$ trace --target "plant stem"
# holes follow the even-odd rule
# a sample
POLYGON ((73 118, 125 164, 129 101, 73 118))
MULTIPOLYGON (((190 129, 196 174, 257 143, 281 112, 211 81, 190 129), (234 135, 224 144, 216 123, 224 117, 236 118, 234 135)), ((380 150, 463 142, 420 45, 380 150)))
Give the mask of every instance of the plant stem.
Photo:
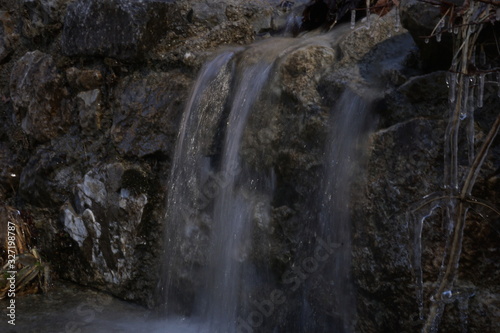
POLYGON ((500 127, 500 113, 499 113, 489 132, 482 145, 479 151, 470 168, 469 172, 467 176, 460 195, 460 199, 464 199, 468 196, 470 196, 476 179, 479 172, 483 164, 488 151, 495 138, 499 131, 500 127))

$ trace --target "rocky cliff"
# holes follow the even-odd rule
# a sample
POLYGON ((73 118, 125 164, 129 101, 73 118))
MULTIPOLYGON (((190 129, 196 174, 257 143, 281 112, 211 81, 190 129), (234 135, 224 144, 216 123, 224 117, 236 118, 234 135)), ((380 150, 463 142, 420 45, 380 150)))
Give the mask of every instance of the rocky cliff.
MULTIPOLYGON (((290 10, 277 6, 281 1, 207 0, 108 0, 7 0, 0 4, 0 199, 31 217, 37 229, 36 242, 42 256, 49 262, 55 276, 112 293, 121 298, 152 306, 160 269, 165 211, 171 162, 183 109, 200 66, 224 47, 248 44, 286 31, 288 13, 301 13, 305 1, 296 1, 290 10)), ((420 325, 412 264, 412 227, 405 216, 414 204, 443 186, 443 149, 448 111, 447 71, 451 63, 452 40, 424 42, 441 16, 439 9, 417 1, 401 1, 401 21, 407 30, 400 26, 395 10, 384 16, 371 15, 371 28, 355 28, 337 43, 325 40, 324 47, 301 48, 281 61, 275 108, 261 110, 252 115, 243 139, 241 155, 250 166, 275 169, 277 191, 272 202, 269 233, 271 258, 261 258, 256 248, 255 263, 270 262, 270 270, 279 286, 283 274, 311 251, 303 240, 315 238, 310 228, 316 216, 313 199, 323 178, 323 151, 327 138, 328 114, 346 88, 375 100, 373 116, 368 122, 363 164, 356 170, 350 205, 353 227, 353 267, 358 313, 356 332, 412 332, 420 325), (421 14, 420 5, 433 15, 421 14)), ((469 301, 468 323, 470 332, 494 332, 500 329, 499 242, 500 216, 477 207, 466 226, 459 276, 460 286, 475 290, 469 301)), ((500 143, 498 137, 492 144, 473 191, 475 197, 499 205, 500 143)), ((436 281, 445 242, 437 217, 424 225, 423 252, 424 282, 436 281)), ((485 87, 484 106, 478 109, 473 123, 477 149, 485 138, 498 112, 498 88, 492 79, 485 87)), ((307 280, 309 301, 320 320, 328 321, 331 299, 321 278, 313 274, 307 280)), ((449 302, 440 331, 456 332, 461 316, 459 302, 449 302)), ((290 332, 294 331, 294 302, 281 307, 273 323, 290 332)), ((488 51, 491 39, 486 32, 482 39, 491 68, 498 66, 498 55, 488 51)), ((467 156, 459 153, 460 172, 467 173, 467 156)), ((498 32, 498 22, 492 21, 490 30, 498 32)), ((290 292, 287 299, 297 299, 298 294, 290 292)), ((261 296, 271 291, 263 288, 261 296)))

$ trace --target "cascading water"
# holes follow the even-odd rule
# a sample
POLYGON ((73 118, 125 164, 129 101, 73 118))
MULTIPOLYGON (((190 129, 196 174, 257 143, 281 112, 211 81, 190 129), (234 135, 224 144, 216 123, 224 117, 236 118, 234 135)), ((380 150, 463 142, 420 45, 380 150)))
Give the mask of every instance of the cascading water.
POLYGON ((239 158, 239 153, 244 127, 251 108, 267 80, 271 65, 264 62, 255 64, 244 69, 236 84, 235 95, 232 101, 230 114, 228 119, 220 169, 221 174, 228 175, 226 184, 220 191, 214 202, 211 244, 209 250, 207 282, 205 287, 207 296, 204 313, 208 318, 213 332, 235 331, 235 321, 239 300, 239 294, 243 277, 241 276, 244 271, 243 263, 248 255, 246 246, 250 233, 251 220, 255 204, 251 194, 253 178, 243 170, 238 175, 233 171, 242 168, 239 158))
POLYGON ((272 173, 255 173, 245 167, 239 156, 242 137, 248 117, 268 80, 276 55, 269 56, 266 49, 251 48, 238 57, 231 51, 220 55, 203 68, 186 110, 178 140, 171 179, 171 192, 168 203, 168 219, 177 222, 169 224, 166 235, 166 259, 168 263, 164 273, 165 303, 169 312, 178 312, 180 308, 187 308, 209 325, 210 332, 236 331, 236 316, 246 277, 252 275, 250 266, 246 260, 251 250, 251 226, 256 210, 265 210, 269 205, 269 200, 273 185, 272 173), (191 288, 198 290, 190 299, 179 303, 186 283, 192 282, 191 288), (194 275, 198 281, 190 280, 194 275), (227 86, 230 81, 233 88, 227 86), (222 133, 225 137, 220 139, 222 133))
POLYGON ((196 212, 209 204, 201 186, 208 175, 208 170, 205 157, 211 143, 199 144, 207 131, 211 131, 218 126, 228 92, 230 81, 231 67, 228 61, 235 55, 231 52, 224 53, 205 65, 194 88, 183 117, 176 145, 176 150, 171 173, 170 190, 167 206, 167 219, 176 222, 168 224, 165 235, 166 245, 165 265, 164 265, 159 286, 163 304, 168 312, 182 312, 181 309, 186 307, 186 303, 191 303, 192 294, 186 300, 186 294, 181 291, 185 290, 183 277, 192 275, 196 273, 196 261, 202 260, 203 255, 199 248, 206 236, 203 231, 203 220, 196 212), (181 244, 180 236, 193 239, 192 243, 185 245, 181 244), (172 267, 182 267, 183 271, 176 272, 172 267), (202 111, 208 109, 211 113, 202 111))
MULTIPOLYGON (((280 89, 275 87, 280 75, 279 66, 290 53, 310 45, 330 48, 350 29, 347 25, 327 35, 296 39, 276 38, 222 53, 203 67, 185 110, 173 160, 167 211, 165 262, 159 286, 167 313, 186 315, 200 320, 208 332, 253 332, 253 325, 261 325, 262 321, 241 324, 242 312, 249 311, 248 300, 253 290, 262 282, 276 285, 278 277, 268 274, 269 268, 256 267, 251 258, 255 243, 253 232, 257 224, 264 229, 269 227, 275 180, 273 168, 260 170, 250 165, 241 157, 242 142, 249 118, 254 110, 268 107, 268 99, 280 94, 280 89)), ((334 287, 334 306, 335 328, 335 332, 351 332, 355 308, 350 272, 351 240, 348 206, 350 174, 357 159, 360 134, 364 129, 368 106, 361 98, 351 93, 345 93, 333 113, 325 164, 325 185, 317 200, 320 204, 316 226, 311 226, 323 237, 340 244, 322 270, 326 281, 334 287)), ((309 316, 307 297, 303 297, 301 330, 305 332, 315 319, 309 316)), ((306 283, 303 293, 308 293, 306 283)), ((261 238, 257 242, 268 242, 261 238)))
POLYGON ((357 168, 363 140, 369 126, 370 102, 355 94, 348 88, 338 101, 330 120, 328 143, 326 148, 325 175, 325 183, 321 194, 317 201, 321 202, 319 220, 319 232, 322 237, 328 237, 331 243, 338 244, 323 273, 326 279, 331 283, 335 301, 334 305, 336 321, 333 328, 334 332, 353 332, 356 309, 351 270, 351 225, 349 208, 350 198, 350 188, 352 177, 357 168))

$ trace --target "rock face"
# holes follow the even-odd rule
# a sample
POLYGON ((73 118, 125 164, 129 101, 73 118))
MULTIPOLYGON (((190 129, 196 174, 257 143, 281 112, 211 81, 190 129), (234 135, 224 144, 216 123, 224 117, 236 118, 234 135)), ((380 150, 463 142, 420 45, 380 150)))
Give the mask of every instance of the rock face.
POLYGON ((11 16, 7 11, 1 11, 0 14, 0 64, 9 56, 12 51, 13 43, 16 38, 13 34, 13 24, 11 16))
POLYGON ((39 245, 59 276, 109 291, 121 297, 148 304, 153 301, 162 244, 162 227, 169 169, 183 108, 198 67, 221 44, 251 43, 257 34, 273 30, 273 19, 283 13, 266 1, 137 1, 8 1, 0 3, 0 77, 1 131, 0 162, 3 170, 0 175, 1 197, 31 214, 40 231, 39 245))
POLYGON ((150 48, 165 35, 175 16, 173 1, 162 0, 156 1, 124 1, 120 0, 106 1, 92 0, 94 1, 75 1, 69 5, 65 17, 62 38, 62 50, 64 54, 72 56, 78 55, 87 56, 104 56, 127 60, 143 57, 146 50, 150 48))
POLYGON ((124 80, 114 89, 114 93, 116 102, 111 135, 118 149, 121 154, 142 157, 153 154, 168 156, 172 154, 175 140, 181 115, 183 105, 187 97, 190 79, 180 72, 171 72, 169 73, 154 73, 144 77, 130 76, 124 80))
POLYGON ((146 239, 140 234, 140 227, 145 207, 148 202, 147 189, 147 178, 144 174, 144 170, 135 167, 129 168, 119 163, 101 166, 89 171, 74 189, 75 196, 61 206, 61 217, 65 230, 77 245, 94 274, 90 275, 83 274, 78 278, 73 275, 79 273, 78 270, 68 270, 66 277, 109 290, 115 294, 123 293, 129 297, 127 291, 122 290, 124 286, 131 283, 135 277, 136 268, 140 263, 130 259, 137 258, 136 248, 146 244, 146 239))
MULTIPOLYGON (((57 276, 99 289, 141 304, 153 305, 160 266, 168 191, 168 179, 183 111, 200 66, 224 47, 246 48, 251 43, 285 30, 287 16, 279 1, 213 0, 164 1, 160 0, 78 0, 8 1, 0 4, 0 134, 0 198, 33 217, 40 251, 57 276)), ((365 152, 352 186, 350 204, 352 227, 352 272, 357 302, 356 332, 414 332, 420 326, 411 261, 412 246, 408 234, 412 231, 404 214, 425 195, 439 191, 443 181, 443 144, 448 108, 446 77, 448 46, 444 37, 437 51, 418 37, 432 30, 439 13, 422 2, 402 1, 402 21, 407 30, 395 31, 395 11, 379 19, 373 14, 369 30, 359 21, 355 29, 341 25, 313 45, 306 45, 311 35, 296 39, 303 47, 285 51, 274 66, 276 81, 269 84, 265 99, 251 115, 242 138, 241 158, 253 170, 272 170, 273 197, 265 207, 256 206, 253 219, 257 244, 248 260, 269 279, 267 284, 250 287, 252 299, 265 299, 278 287, 288 301, 275 309, 259 330, 330 332, 336 324, 331 286, 321 278, 320 269, 309 272, 294 291, 287 282, 287 272, 292 272, 309 258, 321 236, 317 231, 318 195, 325 180, 324 146, 328 140, 330 114, 347 88, 372 103, 373 114, 366 122, 367 142, 357 147, 365 152), (299 313, 314 320, 316 326, 304 328, 299 313), (305 301, 310 312, 302 313, 305 301)), ((499 268, 498 217, 477 207, 467 223, 457 285, 475 290, 475 296, 469 299, 469 327, 471 332, 498 332, 499 268)), ((424 227, 423 266, 427 294, 436 280, 445 240, 437 218, 430 218, 424 227)), ((498 206, 500 149, 498 138, 492 145, 472 194, 498 206)), ((485 87, 485 106, 475 115, 476 145, 478 149, 498 113, 497 87, 489 83, 485 87)), ((441 332, 459 331, 460 314, 457 303, 451 303, 445 312, 441 332)), ((217 161, 224 125, 199 152, 217 161)), ((203 219, 193 237, 209 242, 210 224, 203 219)), ((190 304, 197 291, 186 285, 179 303, 190 304)), ((468 159, 465 147, 458 152, 460 174, 466 173, 468 159)), ((204 135, 226 120, 221 116, 199 131, 204 135)), ((186 252, 203 259, 203 246, 184 248, 186 252)), ((306 1, 296 1, 291 11, 297 13, 306 1)), ((459 146, 466 147, 464 127, 459 146)), ((217 91, 204 99, 218 99, 217 91)), ((276 48, 283 46, 276 37, 276 48)))
POLYGON ((25 133, 39 141, 45 141, 56 137, 69 126, 71 119, 70 113, 64 102, 64 96, 66 92, 62 84, 62 79, 53 59, 50 55, 37 51, 26 53, 22 58, 18 60, 12 71, 10 81, 11 98, 16 112, 16 120, 21 123, 25 133))

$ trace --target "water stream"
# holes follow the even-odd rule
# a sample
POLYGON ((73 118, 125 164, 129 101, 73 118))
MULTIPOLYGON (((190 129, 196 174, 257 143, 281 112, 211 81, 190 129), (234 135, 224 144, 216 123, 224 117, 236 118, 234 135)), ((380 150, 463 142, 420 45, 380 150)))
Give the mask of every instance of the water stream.
POLYGON ((322 237, 328 237, 332 243, 337 244, 336 249, 326 264, 325 279, 329 280, 333 287, 337 320, 333 329, 337 332, 353 332, 356 310, 355 298, 351 274, 351 224, 349 207, 350 203, 350 188, 352 177, 356 171, 362 151, 361 149, 369 117, 370 101, 363 98, 347 88, 339 100, 330 119, 329 134, 326 150, 325 172, 324 177, 325 181, 322 192, 318 199, 321 204, 319 219, 319 232, 322 237))
MULTIPOLYGON (((357 318, 355 289, 352 274, 352 237, 350 209, 352 179, 359 170, 358 166, 370 126, 371 105, 376 94, 345 87, 343 92, 333 92, 331 108, 322 102, 295 109, 293 104, 306 103, 287 90, 308 88, 282 81, 296 78, 287 71, 291 71, 308 84, 315 84, 324 73, 314 73, 302 63, 324 57, 318 63, 329 63, 340 57, 339 43, 352 29, 348 22, 327 33, 313 32, 298 38, 276 37, 262 40, 247 46, 226 48, 205 64, 201 69, 187 101, 178 133, 168 186, 168 196, 166 204, 163 263, 156 295, 160 313, 131 307, 123 309, 126 318, 116 319, 117 313, 106 312, 101 304, 93 307, 88 317, 82 315, 76 323, 81 332, 177 332, 220 333, 286 332, 345 333, 354 332, 357 318), (314 142, 310 144, 299 138, 300 149, 286 147, 295 154, 302 149, 315 149, 304 153, 305 159, 314 159, 306 173, 311 175, 311 184, 295 178, 289 182, 302 182, 310 205, 303 214, 299 195, 289 202, 277 196, 288 197, 286 186, 278 194, 278 157, 272 163, 259 165, 259 158, 248 157, 250 149, 258 150, 264 148, 262 142, 252 146, 247 142, 263 133, 256 123, 270 118, 254 116, 271 111, 278 117, 287 118, 283 124, 305 126, 304 117, 318 117, 309 135, 314 142), (302 233, 278 240, 272 226, 275 211, 283 207, 295 212, 297 221, 281 221, 300 224, 302 233), (279 263, 284 267, 274 268, 272 247, 283 240, 288 258, 279 263), (300 77, 304 71, 309 77, 300 77)), ((60 313, 63 319, 82 313, 83 305, 76 302, 60 313)), ((278 135, 291 136, 290 129, 284 128, 278 135)), ((291 169, 304 166, 286 165, 291 169)))
MULTIPOLYGON (((201 71, 186 108, 179 133, 172 168, 168 201, 165 254, 165 264, 159 286, 162 304, 168 315, 183 315, 195 318, 208 325, 210 332, 235 332, 252 330, 251 325, 241 326, 238 322, 242 311, 247 310, 249 296, 259 283, 276 284, 277 278, 261 267, 256 267, 251 258, 255 242, 267 242, 266 238, 255 240, 253 234, 257 224, 262 228, 268 228, 275 185, 274 169, 259 170, 241 158, 242 137, 246 130, 249 116, 258 109, 272 107, 272 97, 279 96, 279 65, 293 51, 313 45, 332 47, 350 27, 346 25, 327 34, 295 39, 287 38, 275 38, 255 43, 249 47, 226 50, 206 64, 201 71)), ((317 233, 340 245, 321 272, 334 288, 336 332, 351 332, 355 313, 355 304, 350 273, 351 239, 348 207, 350 176, 358 158, 359 140, 364 129, 368 103, 351 92, 346 92, 333 110, 328 144, 325 150, 325 169, 323 190, 315 200, 319 203, 317 233)), ((308 310, 304 310, 302 326, 307 332, 308 322, 308 310)), ((303 308, 308 309, 307 297, 303 296, 303 308)))

